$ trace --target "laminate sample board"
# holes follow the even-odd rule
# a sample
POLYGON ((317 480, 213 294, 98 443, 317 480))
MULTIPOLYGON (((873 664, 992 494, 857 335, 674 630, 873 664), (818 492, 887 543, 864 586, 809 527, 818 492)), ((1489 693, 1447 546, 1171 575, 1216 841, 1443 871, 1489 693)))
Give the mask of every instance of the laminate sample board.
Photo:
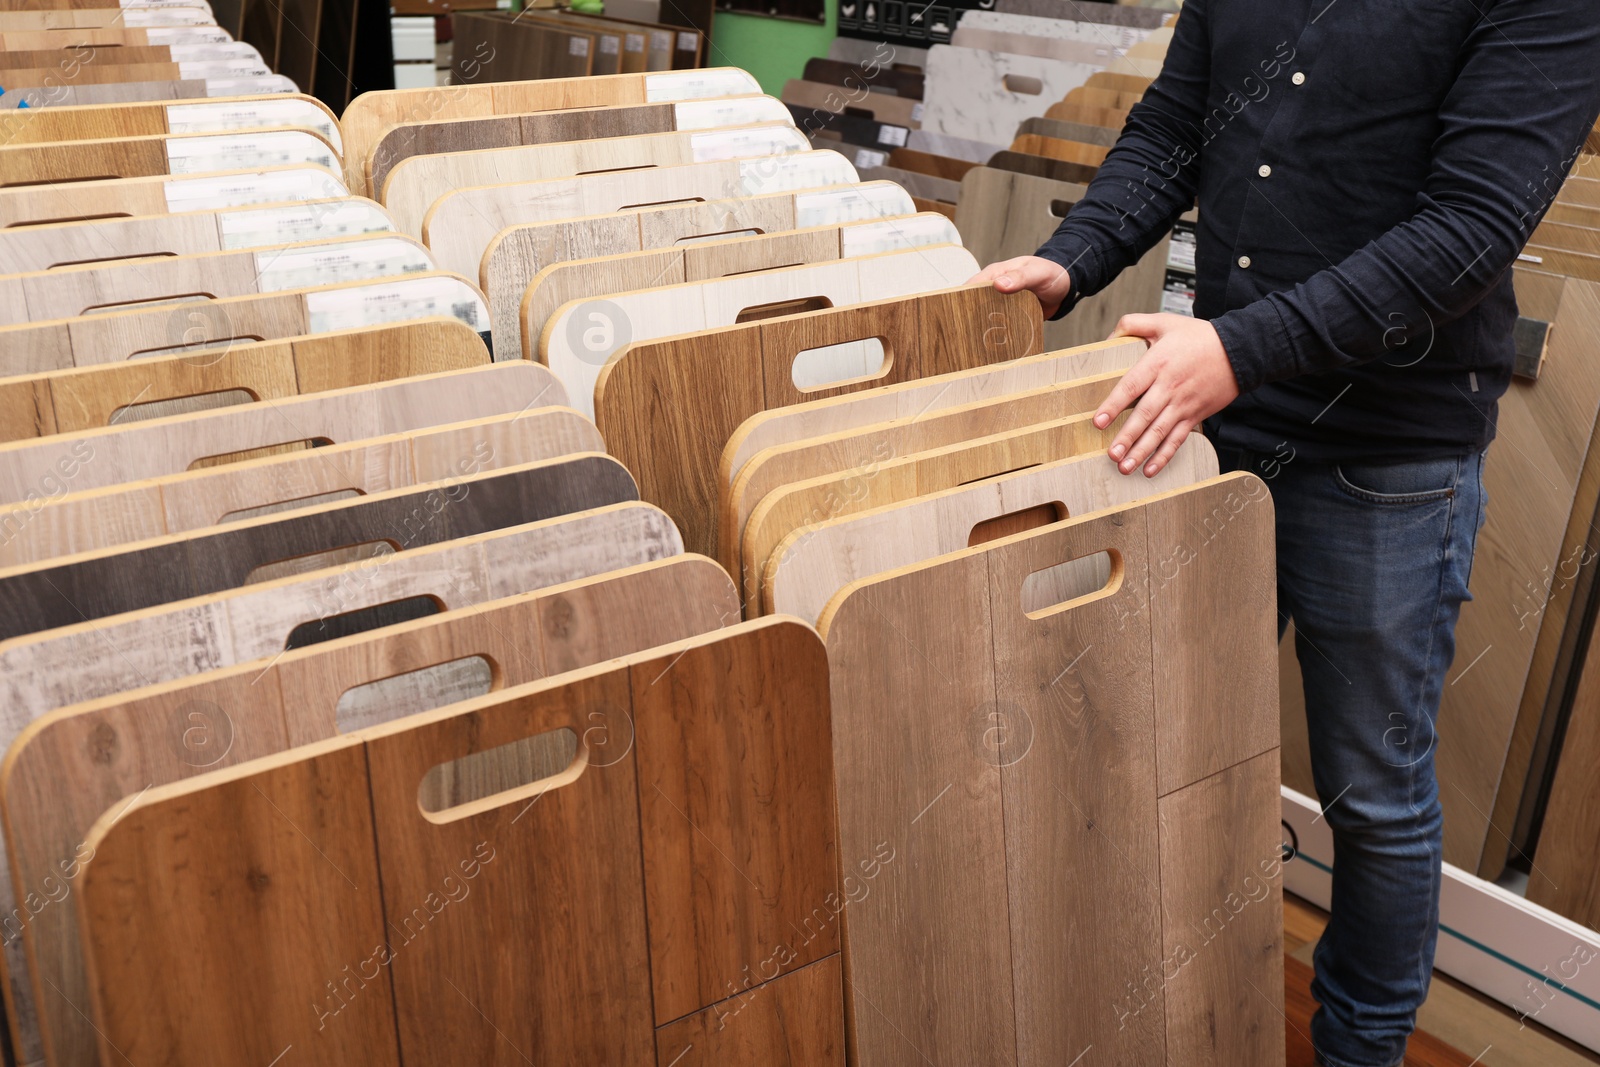
POLYGON ((248 209, 186 212, 181 214, 123 217, 0 230, 0 266, 6 274, 28 273, 87 263, 103 263, 111 260, 206 254, 394 232, 393 220, 377 203, 362 198, 340 198, 248 209))
POLYGON ((1110 47, 1120 53, 1147 39, 1163 23, 1153 18, 1150 9, 1138 9, 1132 13, 1140 22, 1125 21, 1117 22, 1111 19, 1127 19, 1128 15, 1119 11, 1106 11, 1081 5, 1075 10, 1044 0, 1032 0, 1033 6, 1051 9, 1036 12, 992 10, 969 11, 963 14, 956 33, 971 29, 1005 33, 1056 41, 1071 42, 1110 47))
MULTIPOLYGON (((940 245, 959 245, 960 238, 952 222, 939 214, 910 214, 878 221, 824 226, 588 259, 546 266, 531 279, 521 300, 520 334, 524 341, 523 358, 538 358, 539 340, 547 323, 572 301, 593 301, 602 297, 644 289, 706 281, 719 278, 940 245)), ((588 324, 581 312, 576 321, 588 324)))
POLYGON ((886 66, 879 62, 866 65, 825 58, 815 57, 807 60, 803 73, 804 80, 856 90, 871 89, 918 101, 923 100, 925 80, 923 73, 886 66))
MULTIPOLYGON (((790 917, 835 896, 839 869, 832 825, 816 815, 832 809, 826 658, 814 632, 789 620, 730 628, 151 791, 90 831, 96 855, 83 874, 80 914, 96 1005, 109 1043, 175 1065, 218 1061, 223 1035, 252 1035, 243 1056, 300 1039, 316 1062, 337 1062, 319 1049, 314 1013, 290 1022, 276 1003, 318 1003, 331 959, 359 958, 412 918, 409 901, 426 899, 443 871, 469 855, 473 905, 437 912, 386 968, 394 1012, 399 1052, 362 1061, 495 1062, 507 1044, 540 1061, 655 1064, 655 1027, 724 996, 724 984, 785 946, 782 966, 796 968, 831 956, 839 932, 800 946, 790 917), (155 964, 182 913, 220 934, 200 949, 217 961, 254 957, 259 939, 287 929, 260 911, 236 921, 216 886, 244 873, 253 852, 297 921, 275 956, 251 975, 271 996, 227 996, 215 985, 157 984, 137 975, 155 964), (372 823, 346 833, 321 819, 318 831, 339 836, 338 855, 368 854, 373 877, 334 890, 319 859, 245 844, 274 819, 271 797, 294 795, 335 773, 357 799, 366 786, 372 823), (419 809, 417 784, 437 765, 560 728, 584 739, 571 766, 542 780, 488 782, 441 818, 419 809), (633 746, 604 767, 588 739, 596 708, 634 723, 633 746), (204 850, 207 865, 147 861, 157 840, 204 850), (177 1023, 198 1004, 221 1013, 215 1033, 177 1023), (578 959, 593 966, 552 968, 545 961, 578 959), (136 930, 123 916, 154 908, 136 930), (353 932, 345 920, 352 914, 373 916, 353 932), (494 952, 509 937, 526 951, 494 952), (327 766, 349 749, 362 759, 327 766), (338 905, 312 906, 331 891, 338 905), (549 891, 527 894, 530 877, 549 891)), ((763 1048, 761 1062, 782 1062, 789 1049, 763 1048)))
POLYGON ((620 75, 363 92, 341 114, 341 128, 345 141, 346 182, 360 189, 367 162, 388 127, 414 122, 505 115, 572 108, 678 102, 684 100, 760 94, 759 82, 741 69, 726 67, 692 71, 620 75))
POLYGON ((906 143, 910 132, 909 128, 878 121, 872 118, 851 113, 836 113, 791 103, 786 105, 796 126, 805 132, 815 145, 823 148, 835 140, 845 144, 875 148, 887 148, 906 143))
POLYGON ((949 41, 951 45, 962 48, 1035 57, 1061 62, 1071 62, 1097 67, 1106 67, 1116 62, 1126 50, 1119 45, 1117 38, 1106 34, 1103 28, 1096 26, 1091 34, 1096 40, 1074 40, 968 27, 964 18, 949 41))
POLYGON ((58 144, 22 144, 0 147, 0 186, 26 186, 35 182, 72 182, 113 178, 150 178, 167 174, 199 174, 275 166, 321 166, 332 173, 339 173, 339 158, 332 146, 311 131, 270 129, 238 133, 168 134, 151 138, 109 138, 98 141, 63 141, 58 144))
POLYGON ((923 129, 996 144, 1009 143, 1022 120, 1043 114, 1048 106, 1083 84, 1100 66, 936 44, 930 51, 926 75, 928 84, 923 117, 923 129))
POLYGON ((908 138, 906 147, 916 151, 979 163, 985 162, 995 152, 999 150, 1001 146, 940 133, 923 130, 913 130, 908 138))
POLYGON ((788 110, 770 96, 748 96, 666 103, 580 108, 468 119, 433 120, 389 127, 366 162, 366 188, 375 195, 384 190, 387 177, 396 165, 419 156, 557 142, 611 138, 788 121, 788 110))
POLYGON ((177 178, 156 177, 76 182, 66 186, 45 185, 0 189, 0 228, 68 221, 124 214, 138 216, 345 197, 349 192, 334 174, 320 167, 284 167, 255 171, 242 171, 177 178))
MULTIPOLYGON (((1097 175, 1098 167, 1079 164, 1008 150, 996 153, 989 161, 987 166, 992 169, 1028 175, 1086 187, 1097 175)), ((1065 123, 1061 125, 1077 125, 1065 123)))
POLYGON ((191 134, 221 134, 236 130, 290 127, 313 130, 338 153, 342 144, 336 117, 319 99, 301 94, 286 94, 269 100, 252 97, 214 99, 199 103, 176 104, 160 102, 134 103, 117 106, 53 106, 23 120, 4 123, 9 145, 121 137, 191 134))
POLYGON ((911 148, 896 148, 889 153, 889 165, 958 182, 969 170, 978 165, 965 158, 944 156, 911 148))
POLYGON ((765 450, 752 457, 720 499, 718 560, 740 580, 747 603, 758 603, 764 573, 770 563, 766 557, 743 560, 741 543, 750 514, 773 492, 826 475, 867 469, 894 459, 1096 410, 1123 375, 1120 369, 1099 375, 934 411, 906 421, 882 423, 765 450))
MULTIPOLYGON (((548 317, 539 338, 539 357, 563 383, 574 407, 587 416, 594 412, 595 385, 604 366, 628 346, 669 336, 716 330, 747 320, 783 314, 785 309, 839 308, 955 287, 968 281, 980 269, 971 255, 958 245, 931 245, 902 251, 735 275, 705 281, 611 294, 600 307, 586 300, 569 301, 548 317)), ((828 387, 828 383, 861 381, 885 374, 892 361, 880 345, 841 345, 791 368, 790 388, 796 397, 828 387)))
POLYGON ((0 50, 20 50, 55 47, 70 48, 77 46, 160 45, 192 45, 214 43, 227 43, 233 40, 233 36, 219 26, 205 26, 134 28, 123 27, 71 29, 0 31, 0 50))
POLYGON ((273 405, 239 405, 0 446, 0 502, 44 505, 59 495, 183 472, 197 467, 221 465, 225 457, 255 458, 246 454, 308 442, 331 443, 352 441, 566 402, 565 392, 544 367, 523 361, 365 385, 276 401, 273 405))
MULTIPOLYGON (((705 1067, 725 1063, 770 1063, 778 1067, 845 1067, 845 1042, 836 1020, 843 1017, 842 995, 843 977, 840 956, 831 956, 794 970, 719 1005, 657 1029, 657 1063, 685 1067, 705 1067), (732 1026, 725 1017, 735 1011, 739 1020, 732 1026)), ((877 872, 883 867, 874 857, 866 868, 877 872)))
POLYGON ((657 502, 674 517, 692 550, 710 554, 717 544, 717 470, 724 444, 743 421, 761 411, 813 399, 980 366, 1036 353, 1040 331, 1038 302, 980 286, 758 321, 627 348, 603 368, 595 393, 597 421, 610 449, 638 478, 642 498, 657 502), (791 371, 797 354, 812 348, 868 338, 880 338, 887 358, 876 378, 845 383, 808 395, 794 387, 791 371))
POLYGON ((1018 135, 1036 134, 1040 136, 1101 146, 1108 148, 1116 143, 1117 133, 1102 127, 1092 126, 1042 117, 1026 119, 1018 128, 1018 135))
POLYGON ((83 28, 143 28, 193 26, 214 26, 215 22, 209 11, 199 7, 170 6, 145 10, 134 8, 118 9, 114 8, 34 11, 0 11, 0 32, 57 30, 83 28))
POLYGON ((455 84, 489 83, 502 80, 565 79, 584 76, 616 76, 616 69, 596 64, 599 35, 586 29, 541 25, 515 19, 511 13, 460 11, 452 13, 453 48, 460 48, 460 55, 492 57, 492 62, 458 62, 452 70, 451 81, 455 84))
POLYGON ((135 311, 121 311, 0 328, 0 374, 10 376, 118 362, 132 358, 347 329, 390 324, 431 317, 451 317, 471 327, 488 346, 488 311, 481 294, 458 276, 425 271, 403 277, 212 300, 192 300, 135 311))
POLYGON ((147 540, 0 571, 0 640, 191 598, 343 562, 347 559, 386 555, 437 542, 637 499, 633 478, 614 459, 599 453, 586 453, 427 483, 147 540))
POLYGON ((472 187, 576 177, 580 174, 638 168, 668 167, 806 151, 810 143, 786 120, 757 126, 546 143, 411 157, 391 168, 380 197, 403 231, 421 237, 424 220, 436 200, 449 191, 472 187))
POLYGON ((857 180, 856 170, 837 152, 812 152, 588 175, 553 180, 460 189, 440 197, 427 212, 421 235, 441 268, 476 278, 486 252, 497 234, 511 226, 549 222, 697 200, 721 200, 760 196, 849 184, 857 180))
MULTIPOLYGON (((28 725, 4 771, 4 808, 11 859, 22 885, 33 885, 78 857, 76 847, 100 814, 147 787, 172 783, 345 733, 715 630, 738 617, 738 601, 728 576, 703 557, 679 556, 432 616, 187 679, 141 689, 56 711, 28 725), (220 709, 215 725, 234 741, 216 751, 180 732, 194 723, 185 712, 200 707, 220 709), (84 759, 85 741, 98 736, 118 739, 112 760, 84 759)), ((55 1063, 93 1064, 98 1041, 88 1019, 65 1006, 90 1002, 75 912, 54 907, 33 917, 23 930, 33 965, 32 983, 55 1063)), ((605 740, 597 730, 587 736, 603 753, 605 740)))
POLYGON ((118 307, 184 299, 211 299, 304 288, 429 271, 435 267, 426 249, 411 237, 392 235, 364 235, 269 248, 84 264, 51 270, 0 276, 0 323, 10 325, 74 317, 118 307))
POLYGON ((19 69, 40 69, 61 65, 63 78, 69 77, 72 70, 100 65, 135 65, 217 59, 242 59, 259 65, 262 59, 254 47, 235 42, 223 45, 200 46, 204 55, 197 56, 192 49, 162 45, 143 45, 108 47, 79 46, 70 49, 54 48, 0 51, 0 71, 19 69))
POLYGON ((1045 116, 1053 120, 1099 126, 1119 131, 1124 127, 1128 116, 1127 110, 1075 104, 1056 103, 1046 109, 1045 116))
POLYGON ((899 185, 912 197, 919 200, 936 202, 949 205, 952 212, 959 198, 960 186, 958 182, 889 166, 862 168, 859 172, 863 182, 876 181, 888 181, 899 185))
POLYGON ((1091 454, 1058 461, 798 528, 779 544, 763 569, 760 613, 792 614, 814 624, 835 594, 853 582, 966 549, 970 546, 1087 513, 1134 503, 1139 499, 1218 476, 1216 453, 1202 434, 1191 434, 1165 469, 1153 479, 1121 475, 1107 456, 1091 454))
MULTIPOLYGON (((1086 193, 1086 187, 988 167, 975 168, 965 176, 956 221, 964 243, 982 263, 993 263, 1016 256, 1033 254, 1055 230, 1066 213, 1086 193)), ((1165 238, 1101 292, 1080 302, 1067 317, 1046 325, 1045 344, 1054 350, 1107 338, 1123 314, 1160 312, 1170 242, 1165 238)))
POLYGON ((730 435, 719 468, 719 486, 730 488, 752 458, 764 450, 892 422, 897 423, 951 408, 1130 368, 1148 350, 1138 339, 1117 339, 1066 350, 1027 356, 1022 347, 987 365, 764 411, 751 416, 730 435))
POLYGON ((0 442, 22 441, 236 404, 247 404, 420 375, 471 368, 489 362, 489 354, 472 330, 454 320, 436 319, 320 335, 296 341, 262 342, 0 380, 0 442))
POLYGON ((1060 102, 1069 105, 1076 104, 1102 107, 1120 110, 1127 110, 1142 99, 1143 89, 1131 91, 1085 85, 1068 91, 1060 102))
POLYGON ((142 103, 153 101, 186 100, 298 93, 298 87, 290 80, 278 74, 262 77, 200 77, 171 80, 64 86, 48 81, 43 85, 15 87, 0 95, 0 111, 61 106, 79 106, 142 103))
POLYGON ((484 253, 479 277, 490 300, 496 358, 529 358, 532 354, 524 345, 521 323, 521 304, 530 283, 540 271, 558 263, 673 247, 688 239, 777 233, 836 223, 909 215, 915 211, 910 197, 893 185, 880 182, 845 185, 799 193, 781 193, 721 200, 698 201, 509 227, 495 236, 484 253))
POLYGON ((786 82, 782 91, 782 101, 794 107, 861 116, 883 124, 912 129, 919 129, 923 103, 919 100, 869 90, 848 92, 837 86, 791 78, 786 82))
POLYGON ((1109 149, 1099 145, 1064 140, 1032 134, 1024 134, 1016 138, 1011 147, 1013 151, 1049 158, 1096 168, 1103 162, 1109 149))
POLYGON ((8 534, 0 544, 0 567, 10 567, 203 528, 261 514, 454 478, 470 470, 492 470, 583 452, 604 452, 604 444, 593 424, 567 407, 550 407, 239 462, 58 497, 42 509, 29 502, 0 507, 0 529, 8 534))
POLYGON ((949 1063, 1069 1063, 1089 1046, 1125 1063, 1283 1063, 1280 839, 1277 770, 1273 516, 1267 487, 1251 475, 1234 475, 1052 525, 853 583, 832 599, 819 625, 829 650, 842 855, 889 840, 920 877, 885 881, 850 911, 848 999, 854 999, 852 1053, 860 1062, 911 1063, 910 1049, 937 1049, 949 1063), (1201 921, 1246 880, 1257 901, 1211 933, 1201 921), (1124 992, 1176 953, 1195 959, 1145 998, 1124 992), (1172 554, 1182 549, 1191 561, 1167 581, 1172 554), (1069 565, 1088 558, 1091 581, 1069 565), (1113 1000, 1083 996, 1084 989, 1105 989, 1113 1000), (1216 842, 1217 826, 1230 827, 1225 848, 1216 842))

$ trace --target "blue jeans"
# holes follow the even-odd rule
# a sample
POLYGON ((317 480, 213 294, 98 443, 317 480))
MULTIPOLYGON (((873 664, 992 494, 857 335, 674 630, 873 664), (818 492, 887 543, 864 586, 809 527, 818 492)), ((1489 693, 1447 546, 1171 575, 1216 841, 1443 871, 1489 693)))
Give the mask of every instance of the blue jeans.
POLYGON ((1219 449, 1223 470, 1248 470, 1266 479, 1276 510, 1280 631, 1292 618, 1302 672, 1314 782, 1335 842, 1331 919, 1316 949, 1313 994, 1321 1006, 1311 1022, 1312 1042, 1326 1067, 1394 1067, 1400 1063, 1430 982, 1436 940, 1441 873, 1442 817, 1434 760, 1436 717, 1455 647, 1454 630, 1463 603, 1485 502, 1482 455, 1394 464, 1317 464, 1296 458, 1285 445, 1274 456, 1219 449))

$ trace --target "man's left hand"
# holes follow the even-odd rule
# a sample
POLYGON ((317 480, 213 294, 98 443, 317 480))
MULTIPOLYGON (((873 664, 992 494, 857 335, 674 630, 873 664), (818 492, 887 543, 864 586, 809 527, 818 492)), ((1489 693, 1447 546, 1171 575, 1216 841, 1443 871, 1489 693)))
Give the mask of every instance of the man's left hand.
POLYGON ((1230 363, 1216 330, 1208 321, 1172 314, 1137 314, 1122 317, 1111 337, 1140 337, 1151 343, 1148 352, 1127 372, 1095 415, 1094 424, 1102 430, 1131 405, 1137 404, 1107 453, 1125 475, 1143 466, 1146 477, 1153 477, 1165 467, 1190 433, 1206 418, 1227 406, 1240 392, 1230 363))

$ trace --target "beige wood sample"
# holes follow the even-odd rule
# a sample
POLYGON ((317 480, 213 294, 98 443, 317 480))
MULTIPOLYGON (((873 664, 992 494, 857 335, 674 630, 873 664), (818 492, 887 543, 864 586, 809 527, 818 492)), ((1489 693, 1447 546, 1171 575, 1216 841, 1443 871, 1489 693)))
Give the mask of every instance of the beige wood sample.
POLYGON ((565 392, 544 367, 520 361, 360 386, 280 400, 271 405, 248 404, 0 445, 0 503, 24 502, 39 510, 61 495, 218 465, 219 458, 255 458, 249 454, 293 444, 346 442, 565 402, 565 392))
POLYGON ((63 29, 115 27, 146 28, 157 26, 215 25, 214 19, 204 8, 173 5, 166 7, 152 7, 148 11, 110 8, 32 11, 0 11, 0 32, 58 30, 63 29))
POLYGON ((145 215, 348 196, 348 190, 333 173, 321 167, 293 166, 174 178, 157 176, 72 183, 66 186, 45 185, 0 189, 0 228, 121 215, 145 215))
POLYGON ((9 325, 73 317, 130 305, 236 296, 414 273, 434 269, 430 255, 416 240, 399 234, 379 234, 245 250, 83 264, 52 270, 0 275, 0 323, 9 325))
POLYGON ((1530 244, 1550 249, 1577 253, 1587 256, 1600 256, 1600 230, 1587 226, 1562 223, 1547 219, 1535 229, 1530 244))
POLYGON ((906 215, 916 211, 909 197, 888 182, 871 182, 809 191, 691 202, 507 227, 492 239, 482 257, 479 278, 489 299, 497 358, 524 358, 520 308, 524 295, 537 272, 557 263, 673 247, 694 238, 754 236, 846 221, 906 215))
POLYGON ((127 82, 65 86, 52 83, 48 77, 43 85, 20 86, 0 96, 0 112, 60 106, 114 105, 155 101, 193 100, 225 96, 290 94, 299 91, 295 83, 280 75, 219 77, 195 76, 175 80, 127 82))
POLYGON ((1103 146, 1041 136, 1033 134, 1025 134, 1016 138, 1010 147, 1013 151, 1097 167, 1104 161, 1109 149, 1103 146))
MULTIPOLYGON (((980 270, 976 260, 960 245, 934 245, 843 260, 764 270, 695 282, 611 294, 602 301, 571 300, 549 316, 539 338, 539 357, 563 383, 575 408, 588 416, 595 412, 595 384, 608 360, 626 358, 625 346, 665 337, 712 330, 782 313, 788 309, 839 308, 960 286, 980 270)), ((816 392, 836 382, 853 382, 888 374, 891 359, 879 347, 876 360, 870 345, 836 345, 791 379, 797 393, 816 392)), ((704 254, 716 257, 718 249, 710 248, 704 254)))
POLYGON ((491 360, 478 335, 455 319, 430 319, 319 335, 300 340, 262 342, 0 380, 0 441, 11 442, 93 429, 234 404, 259 402, 483 365, 491 360))
POLYGON ((769 494, 791 484, 842 471, 863 471, 895 458, 1061 418, 1095 411, 1122 376, 1120 370, 1101 375, 931 412, 912 419, 867 426, 764 450, 749 461, 720 499, 718 561, 739 579, 748 602, 756 605, 768 560, 742 561, 742 537, 750 514, 769 494))
POLYGON ((384 191, 389 173, 401 163, 419 156, 547 143, 610 138, 776 122, 793 125, 788 112, 779 101, 767 96, 746 96, 697 101, 580 108, 462 119, 433 120, 393 126, 386 131, 366 162, 366 189, 372 196, 384 191))
POLYGON ((990 286, 975 286, 877 303, 781 317, 630 347, 604 367, 596 391, 597 423, 611 450, 638 478, 642 498, 658 502, 674 517, 692 550, 709 553, 717 543, 717 470, 723 447, 738 425, 757 412, 796 403, 808 397, 793 384, 793 368, 797 355, 812 349, 870 338, 878 338, 885 351, 884 368, 876 378, 842 384, 810 394, 821 398, 1036 354, 1039 334, 1038 301, 999 293, 990 286))
MULTIPOLYGON (((189 133, 212 133, 276 127, 295 127, 313 130, 337 152, 340 148, 337 119, 324 102, 306 94, 294 93, 270 97, 213 97, 201 103, 175 104, 162 101, 137 102, 115 105, 61 106, 39 109, 32 115, 0 118, 0 128, 7 136, 6 145, 189 133)), ((141 34, 148 31, 124 31, 141 34)))
POLYGON ((754 78, 738 68, 713 68, 699 71, 664 74, 624 74, 605 76, 366 92, 352 100, 341 116, 341 130, 345 140, 346 182, 353 188, 361 188, 366 162, 389 127, 413 122, 490 116, 573 108, 668 102, 689 99, 756 94, 762 91, 754 78))
POLYGON ((688 246, 591 258, 546 266, 532 277, 521 298, 519 333, 524 343, 523 358, 539 358, 538 343, 547 323, 568 303, 639 290, 700 282, 763 271, 937 245, 959 245, 961 239, 953 224, 941 215, 922 213, 869 222, 834 225, 700 242, 688 246))
POLYGON ((950 408, 1130 368, 1148 349, 1141 339, 1119 339, 995 363, 759 412, 746 420, 730 435, 720 463, 718 485, 729 488, 753 456, 763 450, 889 422, 908 420, 950 408))
POLYGON ((392 167, 378 198, 392 212, 402 232, 422 237, 425 217, 436 200, 450 191, 470 187, 569 178, 588 173, 644 168, 669 167, 727 159, 768 156, 807 150, 811 144, 789 121, 731 129, 649 134, 639 136, 570 141, 414 156, 392 167))
POLYGON ((492 470, 580 452, 602 452, 605 446, 593 424, 568 408, 548 407, 240 462, 58 497, 42 509, 29 502, 0 507, 0 568, 198 529, 263 513, 457 477, 469 469, 492 470))
POLYGON ((1074 457, 874 508, 864 512, 798 528, 778 544, 765 566, 759 608, 762 613, 792 614, 814 624, 834 594, 853 582, 995 539, 991 531, 1004 536, 1086 513, 1133 503, 1142 498, 1218 476, 1218 466, 1214 450, 1201 434, 1191 434, 1162 473, 1152 479, 1121 475, 1107 457, 1097 454, 1074 457))
POLYGON ((1125 125, 1128 114, 1126 110, 1076 104, 1056 103, 1045 110, 1045 117, 1049 118, 1120 130, 1125 125))
MULTIPOLYGON (((134 793, 413 714, 719 628, 738 618, 737 598, 726 574, 705 558, 684 556, 652 562, 289 652, 280 656, 72 706, 38 719, 25 730, 3 770, 4 809, 17 885, 32 886, 78 858, 75 848, 101 813, 134 793), (443 668, 476 660, 496 669, 466 684, 443 668), (117 737, 116 758, 104 761, 83 758, 97 735, 117 737), (346 695, 374 682, 385 697, 364 708, 346 695)), ((53 1063, 93 1062, 95 1034, 89 1020, 65 1007, 89 1000, 73 909, 51 907, 24 924, 35 991, 53 1063)))
POLYGON ((318 166, 336 171, 340 159, 329 142, 312 129, 272 127, 239 132, 119 137, 34 144, 27 143, 0 146, 0 186, 23 186, 44 182, 62 184, 109 179, 204 173, 270 166, 318 166))
POLYGON ((489 317, 480 292, 456 275, 422 271, 404 276, 210 300, 199 300, 4 327, 0 325, 0 375, 11 376, 120 362, 133 358, 309 334, 450 315, 483 335, 489 317))
POLYGON ((161 256, 193 255, 394 231, 393 221, 377 203, 355 197, 273 207, 119 218, 0 230, 0 262, 12 273, 27 273, 93 262, 161 256))
POLYGON ((919 878, 882 881, 850 914, 850 998, 856 998, 852 1054, 862 1062, 906 1062, 905 1047, 939 1049, 951 1062, 1068 1063, 1088 1046, 1122 1062, 1282 1064, 1279 804, 1275 790, 1273 524, 1269 494, 1252 475, 1231 475, 858 581, 836 595, 819 624, 829 648, 842 854, 849 856, 887 840, 919 878), (1205 962, 1201 977, 1180 976, 1134 996, 1179 940, 1205 962), (1213 936, 1197 928, 1223 886, 1252 902, 1213 936), (1062 565, 1104 553, 1112 561, 1090 581, 1064 581, 1062 565), (1191 561, 1167 581, 1163 563, 1182 545, 1191 561), (1233 827, 1226 849, 1211 843, 1203 825, 1233 827), (1261 986, 1248 999, 1224 973, 1261 986), (1215 533, 1200 532, 1202 517, 1227 516, 1215 533), (1194 760, 1169 761, 1187 745, 1198 749, 1194 760))
POLYGON ((870 118, 875 121, 908 129, 919 129, 922 110, 922 101, 883 92, 862 91, 859 85, 853 89, 799 79, 789 79, 783 86, 782 98, 785 103, 836 114, 852 114, 870 118))
POLYGON ((695 199, 718 200, 848 184, 857 181, 856 171, 841 155, 831 152, 802 152, 750 160, 725 160, 666 168, 586 175, 573 178, 456 190, 435 200, 424 221, 422 237, 442 269, 477 277, 485 254, 495 236, 509 226, 553 221, 672 204, 695 199))

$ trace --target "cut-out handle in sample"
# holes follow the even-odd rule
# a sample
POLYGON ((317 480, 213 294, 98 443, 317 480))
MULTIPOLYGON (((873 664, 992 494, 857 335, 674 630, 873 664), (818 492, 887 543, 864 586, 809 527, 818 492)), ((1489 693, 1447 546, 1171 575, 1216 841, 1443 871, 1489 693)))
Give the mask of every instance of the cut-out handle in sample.
POLYGON ((1087 553, 1031 573, 1023 579, 1020 595, 1022 612, 1030 619, 1038 620, 1098 599, 1113 595, 1121 586, 1125 569, 1121 553, 1113 549, 1087 553))

